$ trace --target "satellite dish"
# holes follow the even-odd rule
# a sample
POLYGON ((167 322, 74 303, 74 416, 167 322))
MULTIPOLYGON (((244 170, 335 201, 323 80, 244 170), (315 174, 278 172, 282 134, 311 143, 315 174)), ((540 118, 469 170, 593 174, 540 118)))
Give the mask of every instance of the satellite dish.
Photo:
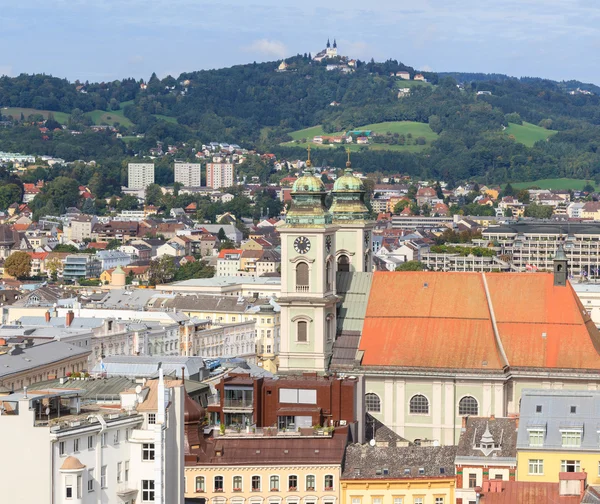
POLYGON ((137 385, 135 389, 136 394, 140 394, 142 390, 142 387, 139 385, 137 385))
POLYGON ((376 444, 376 443, 375 439, 371 439, 369 442, 370 446, 374 447, 376 444))

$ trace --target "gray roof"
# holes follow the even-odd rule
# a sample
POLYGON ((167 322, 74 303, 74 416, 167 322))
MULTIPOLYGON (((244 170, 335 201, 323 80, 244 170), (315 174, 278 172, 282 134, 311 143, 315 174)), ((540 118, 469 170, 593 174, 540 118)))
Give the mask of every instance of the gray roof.
MULTIPOLYGON (((23 316, 17 321, 23 326, 52 327, 57 327, 64 328, 66 323, 65 317, 51 317, 49 321, 47 322, 44 316, 23 316)), ((102 326, 104 319, 102 318, 86 317, 75 317, 69 327, 75 329, 79 328, 92 329, 102 326)))
POLYGON ((385 425, 376 418, 368 413, 366 415, 366 424, 365 435, 367 440, 375 439, 378 446, 384 446, 395 447, 399 443, 403 443, 407 446, 412 445, 411 442, 397 434, 391 429, 385 425))
POLYGON ((196 279, 192 279, 170 283, 169 285, 181 287, 223 287, 231 285, 249 284, 272 285, 280 285, 281 283, 280 277, 246 277, 223 276, 219 277, 196 279))
POLYGON ((100 303, 103 308, 140 309, 146 307, 145 306, 152 297, 156 295, 156 292, 152 290, 140 289, 110 289, 100 303))
MULTIPOLYGON (((93 401, 106 400, 111 397, 117 398, 120 393, 137 385, 136 380, 128 377, 114 377, 95 379, 91 378, 82 381, 66 379, 61 384, 60 379, 38 382, 28 386, 28 390, 67 389, 81 389, 83 399, 87 401, 93 401)), ((193 380, 186 379, 185 383, 185 387, 187 394, 193 394, 199 391, 208 391, 210 387, 206 384, 201 383, 193 380)))
POLYGON ((531 234, 551 234, 567 236, 577 234, 600 235, 600 223, 579 223, 548 221, 521 221, 516 223, 487 228, 483 232, 484 234, 489 233, 498 234, 496 233, 516 234, 524 233, 531 234))
POLYGON ((193 356, 110 356, 103 359, 102 363, 96 364, 92 371, 94 373, 104 373, 108 376, 143 377, 153 377, 158 376, 158 369, 162 367, 164 374, 181 376, 181 368, 185 367, 185 378, 195 377, 206 372, 203 357, 193 356))
POLYGON ((337 293, 342 299, 337 320, 337 337, 333 346, 333 354, 331 362, 331 367, 354 366, 367 307, 373 274, 362 272, 339 272, 336 276, 337 293))
POLYGON ((0 354, 0 380, 14 374, 24 372, 45 365, 49 365, 53 363, 78 356, 82 357, 91 353, 89 350, 58 341, 50 341, 23 348, 15 349, 4 354, 0 354))
POLYGON ((598 451, 598 431, 600 415, 600 391, 548 390, 540 390, 526 389, 522 392, 521 399, 520 417, 517 444, 517 449, 540 450, 555 450, 566 449, 570 452, 591 450, 598 451), (582 431, 581 447, 562 448, 561 429, 573 429, 582 431), (543 447, 529 447, 529 433, 530 429, 539 429, 545 431, 543 447))
POLYGON ((354 444, 347 447, 342 479, 388 479, 455 476, 455 467, 454 463, 456 452, 456 446, 423 447, 419 446, 399 447, 386 447, 354 444))
POLYGON ((499 418, 477 417, 466 417, 466 426, 461 431, 461 435, 458 446, 457 456, 457 460, 461 458, 474 458, 494 460, 501 458, 512 458, 516 464, 516 453, 517 430, 518 422, 517 418, 499 418), (475 446, 480 444, 482 437, 487 430, 489 430, 495 444, 499 444, 499 450, 495 450, 487 454, 475 446))
POLYGON ((233 312, 243 313, 249 308, 253 306, 252 300, 245 298, 240 298, 233 296, 217 296, 195 295, 178 295, 174 297, 157 297, 151 301, 151 307, 155 309, 175 309, 181 311, 233 312))

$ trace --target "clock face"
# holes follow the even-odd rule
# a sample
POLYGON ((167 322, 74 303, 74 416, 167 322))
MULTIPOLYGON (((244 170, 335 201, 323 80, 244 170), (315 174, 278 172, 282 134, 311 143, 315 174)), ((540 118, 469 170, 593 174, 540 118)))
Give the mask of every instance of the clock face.
POLYGON ((311 245, 310 241, 307 237, 301 236, 297 238, 296 238, 294 242, 294 249, 295 249, 297 253, 303 254, 307 253, 310 249, 311 245))
POLYGON ((331 252, 332 240, 331 236, 327 235, 325 239, 325 244, 327 252, 331 252))

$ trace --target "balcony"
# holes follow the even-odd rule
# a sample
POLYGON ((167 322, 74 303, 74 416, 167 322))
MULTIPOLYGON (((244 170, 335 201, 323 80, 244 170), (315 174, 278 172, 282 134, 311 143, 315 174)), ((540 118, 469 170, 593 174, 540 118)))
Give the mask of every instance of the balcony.
POLYGON ((296 292, 298 292, 307 293, 309 290, 309 285, 296 285, 296 292))
POLYGON ((253 409, 253 399, 231 399, 225 398, 223 406, 224 408, 245 409, 253 409))

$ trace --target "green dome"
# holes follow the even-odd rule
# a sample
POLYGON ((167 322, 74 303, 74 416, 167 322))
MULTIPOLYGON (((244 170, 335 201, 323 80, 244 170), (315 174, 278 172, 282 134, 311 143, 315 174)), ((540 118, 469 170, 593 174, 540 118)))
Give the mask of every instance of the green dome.
POLYGON ((351 168, 346 168, 343 176, 339 177, 335 182, 333 188, 333 192, 356 192, 365 191, 364 186, 361 180, 357 177, 352 174, 351 168))
POLYGON ((321 179, 315 175, 312 169, 309 166, 304 172, 304 174, 294 182, 292 192, 315 192, 317 193, 325 191, 325 187, 321 179))

